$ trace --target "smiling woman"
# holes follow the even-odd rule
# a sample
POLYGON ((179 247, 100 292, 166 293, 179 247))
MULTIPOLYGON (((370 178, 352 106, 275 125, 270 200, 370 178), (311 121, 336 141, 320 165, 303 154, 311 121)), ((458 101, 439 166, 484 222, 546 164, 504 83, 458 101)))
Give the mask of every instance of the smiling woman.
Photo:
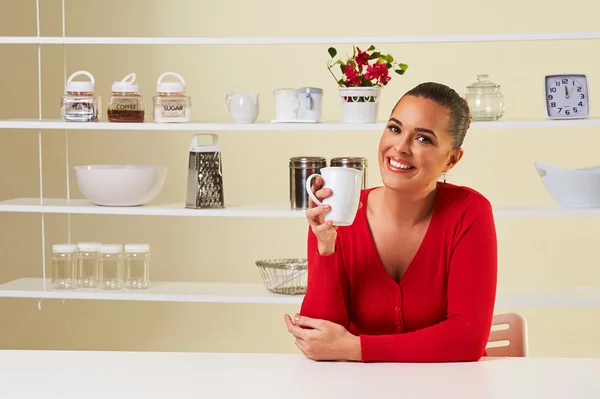
MULTIPOLYGON (((411 362, 475 361, 484 356, 492 322, 497 280, 497 241, 491 205, 483 195, 468 187, 437 182, 438 178, 457 164, 463 156, 462 143, 470 123, 468 105, 454 90, 442 84, 429 82, 417 86, 405 94, 392 110, 388 124, 380 139, 378 159, 383 186, 362 190, 360 208, 353 225, 336 228, 322 218, 328 205, 318 206, 312 204, 306 213, 309 224, 308 241, 308 286, 300 313, 292 319, 285 315, 288 331, 294 336, 298 347, 306 356, 316 360, 388 361, 411 362)), ((322 188, 322 180, 317 177, 313 189, 319 199, 331 196, 331 190, 322 188)))

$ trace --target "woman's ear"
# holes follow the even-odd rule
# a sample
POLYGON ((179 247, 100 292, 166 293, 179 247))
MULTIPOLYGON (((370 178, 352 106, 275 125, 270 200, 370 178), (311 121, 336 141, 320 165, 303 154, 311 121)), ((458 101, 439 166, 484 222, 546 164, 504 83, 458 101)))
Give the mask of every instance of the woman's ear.
POLYGON ((462 148, 458 148, 451 151, 450 155, 448 159, 447 165, 444 171, 444 172, 448 172, 451 169, 459 162, 462 157, 464 153, 464 151, 462 148))

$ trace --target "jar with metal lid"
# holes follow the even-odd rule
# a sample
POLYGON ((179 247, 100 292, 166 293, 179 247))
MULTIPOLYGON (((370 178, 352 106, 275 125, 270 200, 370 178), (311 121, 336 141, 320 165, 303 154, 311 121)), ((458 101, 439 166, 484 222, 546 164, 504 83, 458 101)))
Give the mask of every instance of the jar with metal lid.
POLYGON ((289 172, 290 176, 289 180, 290 184, 289 190, 290 194, 290 205, 292 209, 308 209, 309 203, 309 198, 305 188, 306 181, 309 176, 316 173, 320 174, 320 170, 328 165, 325 157, 317 157, 309 156, 307 157, 294 157, 289 160, 289 172))
POLYGON ((319 88, 309 87, 298 88, 299 107, 298 112, 298 119, 314 122, 320 122, 322 115, 322 98, 323 90, 319 88))
POLYGON ((477 82, 467 86, 466 99, 472 116, 472 120, 477 121, 494 121, 499 119, 504 114, 504 110, 503 94, 501 93, 499 85, 488 80, 488 74, 479 74, 477 77, 477 82))
POLYGON ((124 261, 125 267, 125 274, 124 283, 126 288, 135 289, 144 289, 148 288, 149 280, 150 244, 125 244, 125 251, 124 261))
POLYGON ((330 164, 331 167, 347 167, 357 169, 363 171, 363 183, 362 188, 365 189, 368 187, 367 179, 368 163, 367 158, 359 157, 336 157, 331 159, 330 164))
POLYGON ((77 249, 77 245, 71 244, 55 244, 52 248, 52 286, 56 289, 69 289, 76 288, 76 269, 77 249))

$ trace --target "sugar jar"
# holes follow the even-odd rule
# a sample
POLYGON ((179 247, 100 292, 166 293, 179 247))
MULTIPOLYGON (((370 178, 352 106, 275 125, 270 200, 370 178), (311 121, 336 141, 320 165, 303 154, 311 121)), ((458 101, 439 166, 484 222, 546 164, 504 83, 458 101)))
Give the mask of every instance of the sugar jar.
POLYGON ((136 83, 136 73, 130 73, 121 80, 112 84, 112 93, 108 105, 107 114, 109 122, 144 122, 145 110, 143 99, 139 92, 140 86, 136 83))
POLYGON ((499 119, 504 113, 504 108, 503 95, 498 84, 492 82, 488 80, 489 75, 485 74, 478 74, 476 82, 467 87, 466 100, 469 105, 472 119, 476 121, 493 121, 499 119))
POLYGON ((173 72, 165 72, 157 79, 157 95, 153 97, 154 122, 159 123, 173 123, 190 122, 191 118, 191 98, 185 95, 185 81, 181 75, 173 72), (167 76, 175 76, 180 82, 162 82, 163 78, 167 76))
POLYGON ((100 110, 100 97, 95 94, 95 80, 92 74, 86 71, 77 71, 68 78, 65 88, 65 93, 62 97, 61 102, 61 114, 63 121, 82 122, 93 122, 97 121, 100 110), (90 81, 72 81, 78 75, 84 75, 89 77, 90 81))

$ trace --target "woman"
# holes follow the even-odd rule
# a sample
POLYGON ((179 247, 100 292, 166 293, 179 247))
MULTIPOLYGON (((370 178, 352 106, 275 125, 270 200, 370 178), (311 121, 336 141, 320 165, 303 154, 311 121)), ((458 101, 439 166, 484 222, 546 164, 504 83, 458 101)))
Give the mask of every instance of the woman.
MULTIPOLYGON (((322 218, 329 206, 312 206, 305 212, 309 223, 308 244, 309 271, 307 291, 299 314, 292 319, 285 315, 288 331, 295 336, 297 346, 307 357, 317 360, 420 362, 475 361, 484 356, 494 310, 497 276, 497 243, 493 215, 489 201, 479 193, 469 188, 446 183, 445 174, 461 160, 463 154, 462 143, 470 122, 469 106, 455 91, 444 85, 429 82, 418 85, 403 96, 392 111, 388 124, 380 139, 378 160, 383 186, 362 191, 360 208, 352 225, 336 228, 322 218), (443 174, 443 183, 437 180, 443 174)), ((317 177, 313 189, 320 200, 332 194, 322 187, 322 179, 317 177)))

